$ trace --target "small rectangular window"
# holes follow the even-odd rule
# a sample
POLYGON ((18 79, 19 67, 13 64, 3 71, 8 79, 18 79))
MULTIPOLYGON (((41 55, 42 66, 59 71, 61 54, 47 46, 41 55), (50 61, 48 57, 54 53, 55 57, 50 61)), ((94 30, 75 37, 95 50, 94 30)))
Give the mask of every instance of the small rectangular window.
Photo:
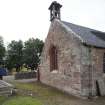
POLYGON ((50 49, 50 71, 57 70, 58 68, 57 53, 57 50, 55 46, 51 46, 50 49))

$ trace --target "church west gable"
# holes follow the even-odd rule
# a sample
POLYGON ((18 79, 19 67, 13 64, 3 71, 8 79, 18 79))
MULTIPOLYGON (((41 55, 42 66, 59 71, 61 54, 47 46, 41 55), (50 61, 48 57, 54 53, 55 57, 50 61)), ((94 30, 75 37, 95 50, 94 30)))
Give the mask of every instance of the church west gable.
POLYGON ((81 44, 82 44, 80 40, 71 29, 71 32, 66 29, 66 28, 59 20, 55 19, 51 24, 48 34, 47 38, 46 39, 44 48, 42 56, 42 59, 40 67, 40 73, 41 81, 44 83, 62 90, 71 93, 76 94, 80 94, 81 90, 81 79, 80 75, 81 69, 81 44), (52 54, 51 56, 51 50, 53 46, 57 49, 56 50, 55 52, 53 50, 52 54), (51 66, 55 66, 51 64, 55 64, 56 67, 51 70, 51 66), (56 60, 51 61, 52 56, 53 54, 53 58, 56 60), (54 58, 54 53, 56 54, 54 58))

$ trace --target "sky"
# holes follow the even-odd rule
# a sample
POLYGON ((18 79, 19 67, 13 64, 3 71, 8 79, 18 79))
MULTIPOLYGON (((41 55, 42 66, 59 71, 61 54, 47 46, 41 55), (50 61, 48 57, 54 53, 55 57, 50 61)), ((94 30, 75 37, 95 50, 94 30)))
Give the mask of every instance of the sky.
MULTIPOLYGON (((51 21, 50 23, 50 13, 48 9, 48 8, 53 0, 0 0, 0 36, 2 36, 6 45, 13 40, 21 40, 25 41, 32 37, 34 38, 38 38, 44 41, 47 35, 51 21)), ((64 6, 61 9, 61 20, 76 24, 88 27, 94 29, 99 30, 105 32, 105 0, 55 0, 57 1, 64 6)))

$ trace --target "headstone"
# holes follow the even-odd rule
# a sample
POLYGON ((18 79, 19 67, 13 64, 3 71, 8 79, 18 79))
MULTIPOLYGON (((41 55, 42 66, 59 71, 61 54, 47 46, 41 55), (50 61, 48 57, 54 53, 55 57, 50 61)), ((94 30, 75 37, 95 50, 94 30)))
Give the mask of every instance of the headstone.
POLYGON ((100 95, 103 96, 105 95, 105 84, 103 79, 102 78, 97 80, 98 82, 99 87, 100 95))
POLYGON ((3 95, 11 95, 12 93, 13 87, 14 86, 4 81, 0 80, 0 96, 3 95))

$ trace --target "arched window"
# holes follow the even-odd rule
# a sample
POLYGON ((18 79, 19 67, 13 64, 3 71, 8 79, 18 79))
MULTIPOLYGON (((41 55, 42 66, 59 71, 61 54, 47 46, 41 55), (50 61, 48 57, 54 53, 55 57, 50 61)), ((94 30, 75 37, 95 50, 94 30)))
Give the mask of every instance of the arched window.
POLYGON ((103 71, 105 74, 105 54, 104 52, 103 59, 103 71))
POLYGON ((57 53, 57 48, 55 46, 51 46, 50 49, 49 53, 50 57, 50 71, 57 70, 58 68, 57 53))

